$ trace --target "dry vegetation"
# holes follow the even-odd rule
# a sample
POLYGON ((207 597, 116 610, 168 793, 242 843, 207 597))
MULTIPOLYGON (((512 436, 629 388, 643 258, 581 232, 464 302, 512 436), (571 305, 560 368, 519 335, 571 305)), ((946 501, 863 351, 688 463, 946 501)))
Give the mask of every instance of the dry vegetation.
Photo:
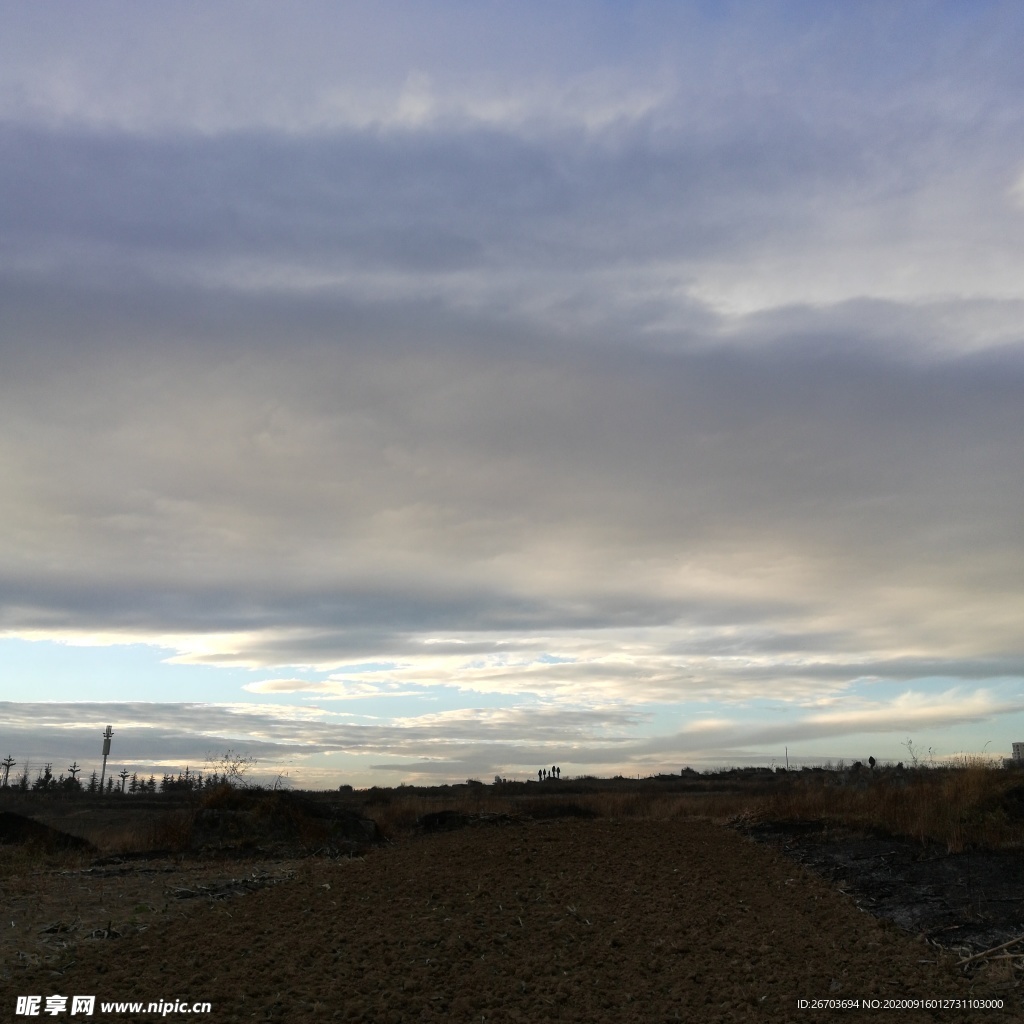
POLYGON ((100 799, 101 811, 80 809, 98 807, 96 798, 82 794, 54 797, 4 792, 4 806, 91 841, 101 855, 136 854, 151 850, 182 851, 194 845, 205 821, 220 815, 269 836, 278 826, 300 838, 311 851, 325 846, 340 814, 374 821, 385 839, 398 839, 421 828, 425 817, 447 811, 468 820, 573 818, 613 820, 669 820, 698 817, 718 821, 811 821, 943 844, 951 854, 970 848, 995 850, 1024 847, 1024 771, 1003 769, 976 758, 915 768, 808 769, 788 772, 750 769, 638 779, 584 779, 425 787, 404 786, 301 794, 220 786, 200 793, 100 799))
POLYGON ((685 780, 673 776, 647 780, 581 780, 540 784, 472 785, 421 790, 413 787, 371 790, 354 796, 388 836, 411 830, 422 817, 443 808, 469 815, 505 815, 538 819, 557 817, 664 820, 695 816, 724 822, 732 819, 816 821, 944 844, 951 854, 967 848, 1003 849, 1024 846, 1024 773, 1002 769, 974 758, 957 763, 908 769, 817 770, 774 774, 722 773, 685 780))

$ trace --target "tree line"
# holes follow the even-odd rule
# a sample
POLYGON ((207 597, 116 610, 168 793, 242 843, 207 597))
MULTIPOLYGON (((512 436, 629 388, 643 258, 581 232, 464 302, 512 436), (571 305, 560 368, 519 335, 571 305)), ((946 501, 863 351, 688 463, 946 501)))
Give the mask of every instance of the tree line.
POLYGON ((32 780, 28 764, 24 767, 19 775, 11 778, 11 769, 17 766, 17 762, 9 756, 0 762, 0 788, 19 792, 82 793, 112 795, 144 795, 158 793, 193 792, 211 789, 234 781, 228 772, 208 771, 193 771, 188 767, 176 774, 164 773, 159 781, 153 773, 147 777, 124 769, 103 779, 94 769, 86 780, 77 778, 82 769, 75 762, 58 776, 54 775, 52 762, 44 764, 32 780))

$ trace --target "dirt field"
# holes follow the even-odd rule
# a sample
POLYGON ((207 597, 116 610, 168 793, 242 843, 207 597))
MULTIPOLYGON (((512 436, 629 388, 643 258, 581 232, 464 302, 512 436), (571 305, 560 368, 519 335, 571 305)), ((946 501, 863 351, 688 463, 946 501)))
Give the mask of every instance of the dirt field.
POLYGON ((1020 1019, 1021 999, 1009 973, 966 979, 951 955, 859 910, 851 899, 774 850, 708 821, 553 821, 489 826, 408 838, 359 858, 245 862, 142 861, 46 874, 9 872, 3 876, 3 1018, 13 1020, 18 995, 96 995, 96 1019, 154 1020, 155 1015, 100 1013, 100 1000, 209 1000, 216 1021, 708 1021, 991 1021, 1020 1019), (1006 1009, 842 1010, 798 1008, 798 999, 1002 999, 1006 1009))

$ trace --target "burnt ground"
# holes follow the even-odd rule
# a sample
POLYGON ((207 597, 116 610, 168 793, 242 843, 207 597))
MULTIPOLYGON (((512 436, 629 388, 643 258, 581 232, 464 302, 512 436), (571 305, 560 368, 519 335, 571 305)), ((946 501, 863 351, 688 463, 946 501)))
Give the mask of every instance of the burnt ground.
MULTIPOLYGON (((970 956, 1024 935, 1024 852, 1019 850, 997 851, 973 850, 950 854, 943 845, 877 833, 866 834, 818 822, 794 821, 745 824, 740 830, 757 842, 769 844, 850 895, 859 907, 908 931, 970 956)), ((1009 949, 1024 954, 1024 944, 1009 949)))
MULTIPOLYGON (((878 1016, 872 1011, 799 1009, 798 999, 1002 999, 1002 1010, 950 1007, 882 1011, 887 1021, 991 1021, 1020 1019, 1022 1004, 1012 970, 965 974, 956 957, 863 910, 851 896, 771 847, 704 819, 505 821, 401 837, 393 843, 368 846, 363 857, 316 856, 295 860, 187 857, 57 866, 11 859, 0 879, 5 928, 0 929, 0 1007, 12 1019, 17 994, 92 994, 110 1000, 211 1000, 215 1021, 522 1022, 639 1022, 846 1021, 878 1016)), ((130 1013, 98 1015, 93 1020, 152 1020, 152 1015, 130 1013)))

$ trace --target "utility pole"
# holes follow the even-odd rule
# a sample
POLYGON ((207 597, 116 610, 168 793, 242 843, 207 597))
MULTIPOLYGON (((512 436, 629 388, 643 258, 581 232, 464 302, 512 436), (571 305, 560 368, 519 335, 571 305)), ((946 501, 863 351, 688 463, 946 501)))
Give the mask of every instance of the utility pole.
POLYGON ((73 779, 77 781, 76 777, 78 772, 82 770, 77 764, 76 760, 72 765, 68 767, 68 771, 73 779))
POLYGON ((107 725, 103 735, 103 746, 102 750, 103 760, 99 790, 102 795, 108 754, 109 756, 112 734, 112 726, 107 725))
POLYGON ((3 788, 7 788, 10 769, 18 763, 9 754, 0 764, 3 770, 2 783, 3 788))

